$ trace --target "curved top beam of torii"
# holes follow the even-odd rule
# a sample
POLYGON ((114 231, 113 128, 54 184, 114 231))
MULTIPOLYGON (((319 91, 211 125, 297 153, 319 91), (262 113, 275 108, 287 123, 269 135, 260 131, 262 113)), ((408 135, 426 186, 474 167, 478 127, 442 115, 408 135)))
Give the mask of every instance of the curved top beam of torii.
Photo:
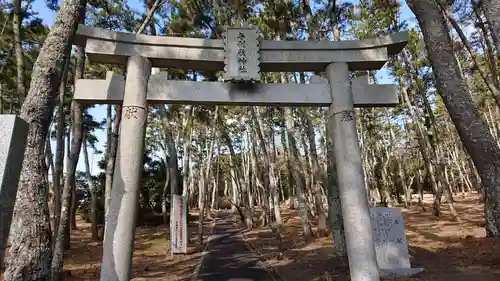
MULTIPOLYGON (((129 56, 140 55, 150 59, 154 67, 176 68, 181 69, 203 71, 216 71, 224 69, 224 41, 219 39, 205 39, 159 36, 154 36, 113 31, 80 25, 76 34, 74 44, 86 47, 86 52, 90 60, 95 62, 125 65, 129 56)), ((328 41, 284 41, 262 40, 259 47, 260 72, 283 72, 324 71, 328 64, 334 62, 347 62, 351 70, 378 70, 386 63, 390 56, 398 53, 407 45, 408 37, 408 32, 400 32, 372 39, 340 41, 336 42, 328 41)))

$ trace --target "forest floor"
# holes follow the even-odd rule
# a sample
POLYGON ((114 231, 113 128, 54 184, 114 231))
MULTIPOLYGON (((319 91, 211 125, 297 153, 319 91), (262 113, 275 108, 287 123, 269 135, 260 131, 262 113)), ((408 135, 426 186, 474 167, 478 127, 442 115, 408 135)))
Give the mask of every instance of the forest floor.
MULTIPOLYGON (((442 207, 442 215, 439 219, 432 215, 431 195, 425 195, 425 212, 415 204, 411 209, 403 209, 403 213, 412 267, 423 267, 424 271, 411 278, 387 278, 383 280, 402 281, 468 281, 472 280, 489 281, 500 281, 500 239, 490 238, 485 237, 483 210, 483 205, 475 194, 462 196, 456 196, 455 206, 462 220, 461 224, 455 221, 449 212, 445 203, 442 207)), ((295 210, 282 210, 283 217, 286 222, 282 235, 285 251, 283 260, 277 260, 276 242, 268 228, 259 228, 244 232, 246 239, 254 250, 259 253, 265 264, 285 281, 316 281, 325 280, 325 272, 330 273, 334 280, 348 280, 346 267, 341 266, 333 251, 333 241, 332 236, 320 238, 315 238, 313 242, 306 245, 303 241, 299 218, 295 210)))
MULTIPOLYGON (((412 267, 424 267, 424 272, 410 278, 393 278, 384 280, 399 281, 468 281, 472 280, 489 281, 500 281, 500 239, 485 237, 483 211, 483 204, 479 202, 478 195, 471 194, 465 196, 457 195, 455 205, 463 222, 455 222, 444 203, 441 218, 432 216, 431 195, 426 196, 426 212, 416 205, 409 209, 403 209, 405 228, 409 244, 412 267)), ((303 242, 299 218, 294 210, 283 209, 282 213, 285 223, 282 234, 285 252, 282 260, 277 260, 276 244, 269 228, 257 228, 250 231, 245 231, 244 235, 252 248, 258 253, 267 266, 285 281, 317 281, 324 280, 325 272, 329 272, 335 281, 347 280, 345 267, 341 266, 333 251, 332 236, 317 238, 307 245, 303 242)), ((194 220, 188 227, 191 241, 188 254, 166 259, 170 246, 168 242, 169 234, 166 226, 142 226, 137 228, 132 274, 134 281, 149 281, 162 280, 173 281, 188 280, 199 263, 204 246, 199 246, 196 237, 196 213, 194 220)), ((65 281, 98 280, 102 253, 102 242, 91 241, 90 224, 78 220, 78 229, 72 232, 71 241, 71 249, 65 253, 65 281)), ((204 231, 205 243, 212 230, 213 221, 208 221, 204 231)))
MULTIPOLYGON (((213 228, 213 220, 207 219, 204 228, 204 245, 198 245, 197 236, 197 230, 198 226, 196 222, 198 214, 193 212, 194 210, 189 214, 195 218, 188 226, 188 231, 190 239, 190 243, 187 254, 177 255, 170 257, 169 228, 163 225, 155 226, 141 226, 136 229, 135 240, 135 248, 133 256, 132 275, 132 281, 156 281, 163 280, 174 281, 189 280, 200 260, 204 248, 213 228)), ((102 254, 102 241, 92 241, 90 229, 90 224, 82 220, 77 220, 77 230, 72 231, 71 236, 71 249, 65 252, 65 258, 64 273, 65 281, 80 281, 99 280, 102 254)), ((0 269, 0 280, 3 280, 2 273, 0 269)))
MULTIPOLYGON (((197 237, 197 232, 198 226, 196 222, 199 215, 191 211, 190 215, 194 216, 194 220, 188 226, 188 233, 190 238, 190 242, 187 254, 176 255, 173 257, 170 256, 169 228, 163 225, 155 226, 141 226, 137 228, 135 236, 135 243, 132 267, 132 281, 156 281, 163 280, 174 281, 189 280, 195 269, 201 260, 202 252, 209 237, 212 232, 213 220, 207 219, 204 228, 204 245, 199 245, 197 237)), ((65 255, 65 269, 66 281, 99 280, 102 252, 102 242, 93 242, 91 239, 90 228, 90 224, 83 222, 79 222, 79 229, 73 232, 71 238, 71 249, 65 255)))

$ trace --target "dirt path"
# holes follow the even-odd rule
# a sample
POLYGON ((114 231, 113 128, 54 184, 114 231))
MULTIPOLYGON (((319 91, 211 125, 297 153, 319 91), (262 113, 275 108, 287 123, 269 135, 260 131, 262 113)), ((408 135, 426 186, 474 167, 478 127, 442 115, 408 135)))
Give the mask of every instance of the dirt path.
POLYGON ((224 280, 241 281, 274 281, 274 279, 259 260, 257 256, 247 245, 243 239, 237 226, 232 219, 232 215, 227 212, 220 212, 219 217, 216 224, 214 233, 209 243, 207 252, 202 262, 196 281, 220 281, 224 280))

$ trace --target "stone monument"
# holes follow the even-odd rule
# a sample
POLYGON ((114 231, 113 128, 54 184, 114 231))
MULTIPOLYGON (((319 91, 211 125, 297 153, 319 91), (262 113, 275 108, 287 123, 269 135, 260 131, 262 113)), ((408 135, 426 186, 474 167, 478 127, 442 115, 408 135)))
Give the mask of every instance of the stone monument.
POLYGON ((8 238, 18 186, 20 174, 24 157, 25 148, 29 127, 26 121, 15 115, 0 115, 0 267, 2 266, 4 253, 8 238))
POLYGON ((249 27, 228 28, 224 40, 152 36, 111 31, 80 25, 74 44, 85 46, 88 57, 93 62, 127 65, 127 77, 109 73, 105 80, 77 80, 75 98, 81 102, 123 104, 123 115, 109 221, 105 231, 103 262, 101 270, 101 281, 130 281, 135 223, 140 177, 140 171, 146 123, 146 112, 148 104, 197 104, 329 107, 327 120, 334 149, 345 229, 351 281, 379 281, 380 278, 371 226, 370 212, 365 190, 360 151, 356 129, 354 107, 371 107, 394 106, 398 104, 396 85, 370 85, 364 80, 350 80, 349 71, 364 70, 378 70, 387 62, 390 56, 399 53, 407 42, 408 34, 404 32, 371 39, 335 42, 325 41, 285 41, 259 40, 257 31, 249 27), (161 72, 151 75, 151 67, 204 71, 224 71, 224 82, 169 81, 166 74, 161 72), (313 77, 310 84, 275 84, 255 83, 261 79, 259 72, 326 72, 326 79, 313 77))
POLYGON ((386 277, 398 277, 409 276, 421 272, 423 268, 411 268, 408 249, 408 244, 404 228, 403 217, 399 208, 371 208, 371 221, 378 265, 380 269, 381 276, 386 277))

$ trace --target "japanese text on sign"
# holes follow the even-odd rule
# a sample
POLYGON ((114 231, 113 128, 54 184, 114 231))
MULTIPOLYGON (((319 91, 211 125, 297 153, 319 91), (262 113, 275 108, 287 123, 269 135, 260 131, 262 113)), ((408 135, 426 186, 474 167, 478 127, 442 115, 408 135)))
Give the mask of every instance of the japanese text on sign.
POLYGON ((237 39, 237 45, 238 47, 237 56, 238 72, 245 73, 247 72, 246 64, 247 60, 247 55, 245 47, 246 47, 246 40, 245 36, 246 35, 241 32, 239 32, 239 33, 236 39, 237 39))
POLYGON ((227 28, 224 34, 225 66, 225 71, 223 77, 224 81, 231 81, 236 82, 247 81, 260 81, 259 54, 259 34, 255 29, 251 28, 227 28))

